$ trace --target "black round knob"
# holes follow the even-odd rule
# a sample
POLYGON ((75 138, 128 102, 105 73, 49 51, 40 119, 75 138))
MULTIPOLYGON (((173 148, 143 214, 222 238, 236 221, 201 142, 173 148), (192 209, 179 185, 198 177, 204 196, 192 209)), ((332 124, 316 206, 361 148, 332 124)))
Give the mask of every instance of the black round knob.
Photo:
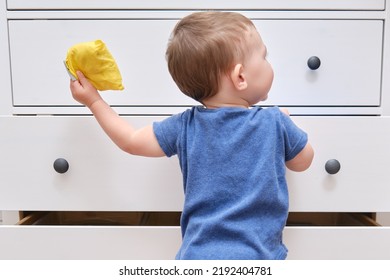
POLYGON ((326 162, 325 167, 326 172, 332 175, 338 173, 341 167, 340 162, 338 160, 334 159, 331 159, 326 162))
POLYGON ((321 64, 321 60, 316 56, 313 56, 309 58, 307 62, 308 67, 312 70, 315 70, 319 68, 321 64))
POLYGON ((69 164, 68 161, 62 158, 59 158, 55 160, 53 166, 56 172, 62 174, 67 172, 69 168, 69 164))

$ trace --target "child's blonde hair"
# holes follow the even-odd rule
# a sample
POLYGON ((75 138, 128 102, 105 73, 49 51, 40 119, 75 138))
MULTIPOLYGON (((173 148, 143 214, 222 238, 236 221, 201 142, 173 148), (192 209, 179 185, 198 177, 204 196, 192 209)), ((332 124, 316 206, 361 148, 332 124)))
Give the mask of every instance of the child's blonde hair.
POLYGON ((221 75, 229 72, 236 62, 244 59, 245 53, 250 50, 246 45, 246 38, 251 28, 255 28, 252 22, 247 18, 239 13, 227 12, 213 12, 197 12, 185 17, 175 26, 168 44, 166 55, 169 72, 179 88, 183 93, 200 102, 206 98, 210 97, 216 94, 219 89, 221 75))

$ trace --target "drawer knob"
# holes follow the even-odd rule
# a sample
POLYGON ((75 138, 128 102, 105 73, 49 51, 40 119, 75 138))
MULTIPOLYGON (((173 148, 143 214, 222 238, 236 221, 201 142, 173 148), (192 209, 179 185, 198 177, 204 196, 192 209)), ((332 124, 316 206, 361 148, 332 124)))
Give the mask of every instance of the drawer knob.
POLYGON ((55 160, 53 166, 56 172, 62 174, 67 172, 69 168, 69 164, 68 161, 62 158, 59 158, 55 160))
POLYGON ((321 61, 317 56, 313 56, 309 58, 307 62, 308 67, 312 70, 316 70, 320 67, 321 63, 321 61))
POLYGON ((338 173, 341 167, 340 162, 338 160, 334 159, 331 159, 326 162, 325 167, 326 172, 332 175, 338 173))

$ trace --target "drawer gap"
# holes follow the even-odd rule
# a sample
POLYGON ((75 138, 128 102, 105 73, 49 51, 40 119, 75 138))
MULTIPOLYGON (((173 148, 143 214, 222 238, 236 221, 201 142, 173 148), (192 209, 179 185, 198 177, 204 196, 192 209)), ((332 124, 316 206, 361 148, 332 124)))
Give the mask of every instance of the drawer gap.
POLYGON ((33 225, 35 224, 40 220, 49 214, 50 212, 41 211, 37 211, 29 212, 24 211, 19 213, 20 220, 18 221, 16 225, 33 225))
MULTIPOLYGON (((77 226, 82 225, 99 226, 103 225, 112 226, 179 226, 180 222, 181 212, 116 212, 94 211, 54 211, 50 212, 40 211, 20 211, 20 220, 16 225, 56 225, 77 226)), ((287 221, 287 226, 381 226, 376 220, 376 213, 357 213, 335 212, 290 212, 287 221)))
POLYGON ((113 212, 91 211, 54 211, 50 212, 43 212, 39 218, 29 218, 32 216, 36 216, 35 212, 31 212, 24 218, 22 214, 19 225, 63 225, 70 226, 74 225, 97 226, 103 225, 112 226, 178 226, 180 223, 180 218, 181 212, 113 212))
POLYGON ((338 212, 290 212, 288 217, 287 224, 289 226, 381 226, 376 220, 376 213, 360 213, 338 212))

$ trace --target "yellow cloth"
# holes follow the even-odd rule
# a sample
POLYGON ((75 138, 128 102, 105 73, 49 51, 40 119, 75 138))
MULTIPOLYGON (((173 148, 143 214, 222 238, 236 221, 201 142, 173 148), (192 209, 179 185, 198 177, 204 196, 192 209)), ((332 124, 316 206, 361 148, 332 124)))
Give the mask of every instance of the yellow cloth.
POLYGON ((84 75, 95 87, 97 89, 102 91, 107 90, 123 90, 122 79, 119 69, 113 57, 106 46, 104 42, 100 40, 96 40, 96 41, 81 43, 75 45, 69 48, 65 62, 66 66, 72 75, 77 78, 76 71, 81 71, 84 75))

